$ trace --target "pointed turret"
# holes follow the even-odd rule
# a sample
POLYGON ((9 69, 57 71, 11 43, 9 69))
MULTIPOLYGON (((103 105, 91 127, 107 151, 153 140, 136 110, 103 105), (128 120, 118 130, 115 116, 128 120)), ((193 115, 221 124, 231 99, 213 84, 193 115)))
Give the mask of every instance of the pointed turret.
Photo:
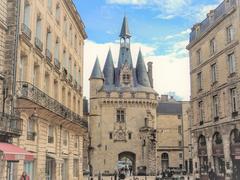
POLYGON ((125 15, 123 21, 121 31, 119 36, 122 38, 127 39, 125 38, 130 38, 131 37, 128 25, 128 21, 126 16, 125 15))
POLYGON ((91 74, 90 79, 104 79, 100 66, 98 57, 97 56, 95 63, 91 74))
POLYGON ((103 71, 105 81, 103 82, 107 85, 111 85, 114 84, 114 73, 115 75, 114 69, 114 65, 112 56, 111 49, 109 49, 106 61, 105 62, 104 68, 103 71))
POLYGON ((143 58, 141 51, 140 49, 139 52, 137 62, 136 69, 136 73, 138 84, 139 84, 146 87, 151 87, 147 71, 143 58))

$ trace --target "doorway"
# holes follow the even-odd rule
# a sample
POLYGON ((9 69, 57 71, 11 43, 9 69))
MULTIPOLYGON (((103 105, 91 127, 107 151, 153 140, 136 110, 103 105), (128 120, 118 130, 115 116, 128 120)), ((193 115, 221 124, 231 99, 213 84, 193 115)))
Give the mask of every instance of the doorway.
POLYGON ((118 155, 118 169, 123 172, 124 172, 125 175, 135 175, 136 173, 136 157, 135 153, 129 152, 123 152, 118 155))

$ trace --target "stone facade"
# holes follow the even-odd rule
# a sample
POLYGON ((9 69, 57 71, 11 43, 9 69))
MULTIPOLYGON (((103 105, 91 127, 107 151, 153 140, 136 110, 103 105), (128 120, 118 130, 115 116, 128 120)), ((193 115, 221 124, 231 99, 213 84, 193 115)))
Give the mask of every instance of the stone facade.
POLYGON ((240 173, 239 150, 239 106, 239 71, 240 67, 239 60, 240 56, 239 39, 240 35, 239 20, 240 1, 236 0, 225 0, 215 9, 209 12, 205 20, 193 26, 190 36, 190 41, 188 47, 190 58, 191 94, 191 104, 193 119, 192 123, 193 131, 193 155, 194 173, 196 176, 200 174, 201 179, 208 179, 208 172, 211 168, 217 173, 218 179, 231 179, 235 180, 240 178, 239 171, 240 173))
MULTIPOLYGON (((82 94, 83 76, 83 50, 84 40, 87 37, 84 29, 84 25, 71 0, 51 0, 37 1, 25 0, 21 1, 11 0, 7 0, 8 4, 7 8, 8 12, 5 46, 5 58, 0 57, 0 71, 4 74, 12 94, 9 99, 10 105, 8 111, 12 110, 11 107, 14 107, 20 115, 22 120, 22 135, 18 138, 14 138, 12 142, 18 146, 27 150, 34 154, 34 161, 22 161, 10 164, 14 179, 19 179, 22 172, 25 171, 30 175, 30 179, 82 179, 83 147, 84 134, 87 129, 87 123, 83 118, 83 98, 82 94)), ((7 177, 6 170, 6 163, 5 161, 3 177, 7 177)), ((0 25, 1 33, 4 26, 0 25)), ((2 16, 3 11, 1 11, 0 16, 2 16)), ((5 0, 0 3, 5 3, 5 0)))
POLYGON ((101 173, 106 174, 114 174, 120 168, 117 164, 119 160, 123 161, 127 160, 132 168, 132 174, 156 174, 156 146, 155 142, 156 130, 156 119, 157 93, 152 89, 147 71, 140 50, 136 67, 133 67, 130 47, 130 38, 131 36, 129 31, 126 17, 124 17, 123 23, 120 35, 120 53, 117 68, 114 67, 111 51, 109 51, 102 74, 97 58, 90 79, 90 138, 91 142, 90 147, 90 163, 93 175, 101 173))
POLYGON ((157 168, 158 172, 162 172, 169 168, 174 168, 175 170, 186 169, 187 173, 191 173, 192 166, 191 159, 191 154, 189 153, 189 149, 191 144, 189 139, 191 131, 189 125, 189 116, 188 112, 190 107, 190 103, 188 102, 177 101, 172 97, 168 99, 168 95, 162 95, 158 102, 157 113, 157 168))

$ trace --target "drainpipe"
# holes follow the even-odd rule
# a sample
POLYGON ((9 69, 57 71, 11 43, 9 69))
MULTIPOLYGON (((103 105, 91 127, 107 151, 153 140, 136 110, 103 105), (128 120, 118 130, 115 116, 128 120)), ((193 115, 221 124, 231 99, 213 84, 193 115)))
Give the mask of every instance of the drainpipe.
POLYGON ((12 97, 13 95, 11 110, 11 114, 14 115, 14 110, 16 102, 16 74, 17 64, 18 52, 19 36, 19 26, 20 14, 20 10, 21 0, 16 0, 17 11, 16 14, 16 32, 15 36, 14 53, 14 58, 12 62, 12 75, 13 73, 12 82, 12 97))

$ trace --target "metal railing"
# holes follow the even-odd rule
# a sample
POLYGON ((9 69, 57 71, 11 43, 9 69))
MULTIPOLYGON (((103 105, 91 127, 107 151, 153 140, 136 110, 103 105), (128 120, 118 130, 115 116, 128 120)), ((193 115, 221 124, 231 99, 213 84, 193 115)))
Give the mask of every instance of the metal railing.
POLYGON ((35 86, 27 82, 22 81, 18 81, 16 84, 16 93, 18 98, 28 99, 28 100, 32 101, 37 104, 57 114, 63 118, 67 120, 71 121, 78 124, 84 128, 87 128, 88 125, 86 121, 79 115, 73 112, 68 108, 63 105, 56 100, 52 98, 42 91, 35 86))
POLYGON ((4 113, 0 112, 0 133, 5 135, 6 133, 6 135, 17 136, 21 136, 22 132, 22 119, 20 117, 6 114, 7 113, 2 114, 4 113))
POLYGON ((35 37, 35 45, 41 52, 43 49, 43 44, 41 40, 37 37, 35 37))
POLYGON ((54 63, 55 67, 59 70, 61 66, 60 63, 59 59, 55 58, 54 59, 54 63))
POLYGON ((192 32, 190 34, 190 44, 193 41, 197 40, 198 38, 206 32, 212 27, 213 27, 215 23, 219 21, 219 19, 223 18, 226 15, 235 7, 236 7, 236 0, 229 0, 228 2, 226 1, 222 2, 217 8, 213 10, 213 16, 209 16, 196 26, 199 26, 199 28, 194 28, 192 32))
POLYGON ((48 49, 46 49, 45 54, 48 61, 51 62, 52 60, 52 54, 50 50, 48 49))
POLYGON ((31 40, 31 30, 30 29, 26 24, 22 23, 21 30, 23 34, 27 37, 27 39, 31 40))

